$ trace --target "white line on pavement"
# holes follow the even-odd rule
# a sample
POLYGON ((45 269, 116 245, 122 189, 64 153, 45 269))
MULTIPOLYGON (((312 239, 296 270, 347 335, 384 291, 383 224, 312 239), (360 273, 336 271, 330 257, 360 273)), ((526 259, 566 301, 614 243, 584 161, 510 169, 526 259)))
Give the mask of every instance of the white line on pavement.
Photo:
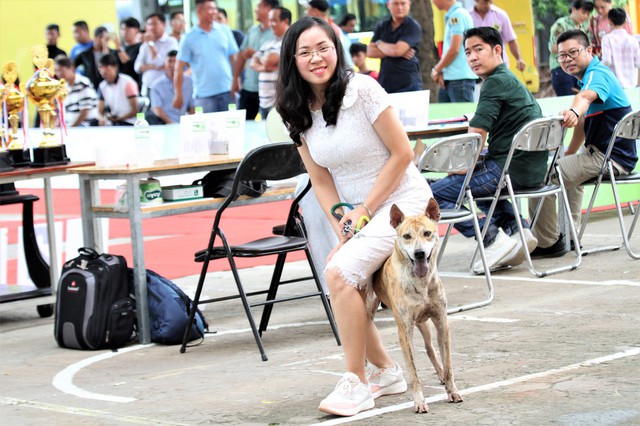
MULTIPOLYGON (((461 390, 460 395, 466 395, 512 385, 544 377, 562 373, 586 367, 600 364, 617 359, 633 356, 640 354, 640 348, 632 348, 625 351, 616 353, 609 355, 592 359, 558 368, 491 383, 461 390)), ((404 409, 413 409, 413 400, 406 403, 370 410, 351 417, 343 417, 333 419, 313 425, 335 425, 348 423, 404 409)), ((424 399, 428 403, 446 400, 447 396, 446 393, 424 399)))
MULTIPOLYGON (((520 277, 509 275, 501 275, 492 274, 492 279, 495 281, 504 281, 515 282, 513 281, 540 283, 567 284, 582 285, 605 286, 612 286, 619 285, 623 286, 640 287, 640 282, 631 280, 610 280, 600 281, 578 280, 574 280, 563 278, 537 278, 532 276, 530 277, 520 277)), ((482 275, 475 276, 468 273, 458 272, 441 272, 438 274, 442 277, 473 279, 479 279, 484 281, 485 277, 482 275)))
MULTIPOLYGON (((91 410, 89 409, 52 404, 0 396, 0 404, 8 406, 17 406, 29 408, 33 408, 47 411, 61 413, 67 415, 76 415, 106 420, 113 422, 150 425, 185 425, 181 423, 169 422, 156 419, 149 419, 141 417, 115 414, 99 410, 91 410)), ((71 424, 75 422, 71 420, 67 421, 71 424)))
POLYGON ((111 402, 131 402, 136 400, 135 398, 123 397, 95 393, 84 390, 74 385, 73 382, 74 376, 82 369, 90 365, 115 356, 125 353, 145 348, 152 345, 137 345, 120 349, 116 352, 111 351, 91 357, 76 363, 70 365, 58 373, 54 378, 52 383, 54 387, 65 393, 82 398, 99 400, 111 402))

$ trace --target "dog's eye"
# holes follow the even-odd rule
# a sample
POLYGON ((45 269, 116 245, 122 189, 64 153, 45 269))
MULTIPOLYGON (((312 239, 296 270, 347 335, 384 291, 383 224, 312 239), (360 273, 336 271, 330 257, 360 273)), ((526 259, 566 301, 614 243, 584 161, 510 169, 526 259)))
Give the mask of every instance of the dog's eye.
POLYGON ((432 232, 430 231, 425 231, 424 234, 425 237, 430 238, 432 234, 432 232))
POLYGON ((407 233, 408 234, 404 234, 403 237, 406 241, 407 240, 411 239, 411 235, 407 233))

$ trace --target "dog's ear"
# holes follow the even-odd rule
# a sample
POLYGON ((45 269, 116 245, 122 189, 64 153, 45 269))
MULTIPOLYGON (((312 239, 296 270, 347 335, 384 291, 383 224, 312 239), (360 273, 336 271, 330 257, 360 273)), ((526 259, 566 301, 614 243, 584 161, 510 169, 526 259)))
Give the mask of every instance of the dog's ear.
POLYGON ((393 204, 390 211, 390 223, 391 225, 394 229, 398 227, 400 223, 404 220, 404 215, 397 205, 393 204))
POLYGON ((439 206, 435 198, 431 198, 428 203, 427 207, 425 211, 425 215, 429 218, 434 221, 439 221, 441 216, 439 206))

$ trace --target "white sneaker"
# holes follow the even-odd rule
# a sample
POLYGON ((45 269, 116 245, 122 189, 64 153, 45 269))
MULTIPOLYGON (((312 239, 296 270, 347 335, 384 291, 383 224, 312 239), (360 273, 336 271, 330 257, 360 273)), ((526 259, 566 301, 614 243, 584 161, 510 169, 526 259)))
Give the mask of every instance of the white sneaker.
POLYGON ((366 374, 373 397, 374 399, 384 395, 388 395, 402 393, 407 390, 407 384, 404 378, 402 369, 397 363, 391 368, 380 368, 370 363, 366 369, 366 374))
POLYGON ((368 385, 361 382, 357 375, 347 371, 341 378, 333 392, 326 397, 319 405, 319 411, 341 416, 353 416, 360 412, 374 407, 375 403, 370 389, 368 385))
MULTIPOLYGON (((497 267, 504 258, 516 247, 517 243, 514 239, 509 238, 500 227, 494 242, 490 246, 485 248, 485 256, 487 261, 487 265, 490 270, 497 267)), ((484 274, 484 269, 482 259, 474 263, 473 270, 474 274, 484 274)))
MULTIPOLYGON (((523 263, 525 259, 525 255, 522 242, 519 233, 511 236, 511 239, 514 239, 517 243, 516 247, 506 256, 500 261, 500 266, 515 266, 519 265, 523 263)), ((531 253, 537 246, 538 241, 529 229, 525 227, 524 232, 525 236, 525 240, 528 252, 531 253)))

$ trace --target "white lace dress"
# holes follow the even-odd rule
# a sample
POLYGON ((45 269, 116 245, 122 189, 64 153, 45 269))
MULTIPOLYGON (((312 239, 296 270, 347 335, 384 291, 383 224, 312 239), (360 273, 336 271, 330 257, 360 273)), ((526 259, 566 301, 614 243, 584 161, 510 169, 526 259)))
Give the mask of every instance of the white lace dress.
MULTIPOLYGON (((356 206, 362 203, 372 189, 379 172, 391 155, 372 125, 380 113, 390 106, 387 94, 375 80, 365 75, 355 74, 348 85, 336 125, 327 127, 321 111, 312 111, 313 124, 303 135, 315 162, 330 171, 338 191, 346 202, 356 206)), ((428 201, 432 196, 430 188, 415 166, 410 163, 399 186, 374 214, 370 223, 335 254, 325 269, 337 268, 347 283, 361 289, 370 285, 372 275, 392 253, 396 233, 390 224, 389 212, 392 204, 396 203, 406 215, 414 215, 424 212, 428 201)))

